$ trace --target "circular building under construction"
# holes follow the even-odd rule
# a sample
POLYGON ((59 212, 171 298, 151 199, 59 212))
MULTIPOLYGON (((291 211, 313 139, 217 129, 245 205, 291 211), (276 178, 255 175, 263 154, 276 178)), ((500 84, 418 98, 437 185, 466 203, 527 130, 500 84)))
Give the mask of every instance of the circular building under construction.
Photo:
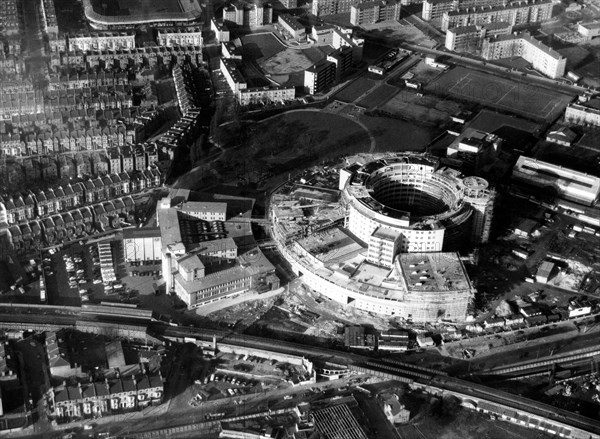
POLYGON ((309 286, 334 300, 368 311, 397 316, 417 322, 445 319, 459 321, 466 317, 467 306, 474 291, 457 252, 470 242, 475 245, 488 241, 493 210, 494 193, 483 178, 465 177, 458 171, 440 166, 438 159, 422 154, 388 154, 348 159, 351 164, 340 169, 337 191, 323 186, 287 185, 272 196, 270 212, 274 237, 280 249, 295 270, 309 286))

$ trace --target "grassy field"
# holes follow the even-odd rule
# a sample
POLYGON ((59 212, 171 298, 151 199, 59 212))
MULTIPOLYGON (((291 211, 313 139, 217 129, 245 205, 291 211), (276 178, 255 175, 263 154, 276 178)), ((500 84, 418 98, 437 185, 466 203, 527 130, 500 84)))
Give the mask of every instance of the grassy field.
POLYGON ((564 109, 568 103, 572 100, 572 96, 546 90, 536 86, 517 81, 479 72, 474 72, 462 67, 457 67, 439 77, 427 86, 426 90, 435 94, 451 96, 522 115, 533 119, 550 121, 556 118, 564 109))
POLYGON ((348 85, 335 95, 335 98, 341 101, 346 102, 353 102, 368 91, 376 85, 375 81, 361 77, 359 77, 348 85))
POLYGON ((219 182, 237 182, 240 177, 252 178, 267 174, 271 180, 281 175, 288 176, 288 172, 294 172, 314 163, 348 154, 368 151, 370 147, 370 139, 367 131, 352 119, 329 113, 317 111, 293 111, 270 118, 263 122, 256 123, 246 127, 247 133, 240 146, 225 151, 213 170, 219 182))
POLYGON ((356 103, 357 105, 365 108, 370 109, 381 105, 392 98, 397 94, 399 90, 395 87, 387 84, 383 84, 373 90, 366 96, 356 103))
POLYGON ((424 151, 428 143, 439 134, 440 130, 435 128, 423 128, 406 121, 382 117, 374 117, 362 115, 358 119, 366 126, 374 137, 376 142, 376 152, 397 151, 424 151))
POLYGON ((386 102, 381 108, 384 111, 414 120, 420 121, 425 123, 434 124, 444 123, 449 121, 450 115, 460 110, 460 105, 451 101, 444 101, 434 96, 428 95, 419 96, 414 92, 405 89, 386 102))

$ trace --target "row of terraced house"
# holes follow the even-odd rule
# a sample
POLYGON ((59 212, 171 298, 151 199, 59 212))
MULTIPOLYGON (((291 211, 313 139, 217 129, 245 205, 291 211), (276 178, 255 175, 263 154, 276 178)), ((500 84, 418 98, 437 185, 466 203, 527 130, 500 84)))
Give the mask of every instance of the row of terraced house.
POLYGON ((47 393, 47 404, 49 415, 59 422, 65 422, 88 418, 119 414, 142 409, 151 405, 158 405, 162 403, 164 386, 163 379, 159 372, 155 374, 143 374, 134 376, 120 377, 110 380, 83 383, 79 382, 75 385, 68 385, 64 383, 59 386, 51 388, 47 393))
POLYGON ((0 118, 5 120, 11 118, 16 115, 29 114, 36 114, 43 113, 47 111, 64 110, 83 109, 103 110, 108 109, 121 109, 133 107, 133 98, 130 87, 121 92, 115 91, 115 94, 99 94, 98 90, 86 89, 76 90, 71 93, 67 93, 54 95, 50 93, 46 95, 39 91, 32 92, 4 93, 0 95, 0 118))
POLYGON ((122 227, 124 220, 128 224, 135 222, 135 203, 129 194, 160 185, 161 177, 157 170, 108 175, 103 179, 96 179, 39 192, 4 197, 0 203, 0 211, 8 223, 8 235, 14 249, 18 253, 27 254, 38 249, 42 246, 51 246, 65 241, 74 240, 113 228, 117 229, 122 227))
POLYGON ((69 75, 64 75, 56 74, 50 75, 48 87, 48 90, 81 89, 81 88, 107 86, 128 85, 129 81, 127 73, 122 72, 118 73, 108 71, 103 71, 95 73, 90 73, 86 72, 69 75))
POLYGON ((50 64, 51 68, 56 68, 62 66, 93 68, 99 67, 104 68, 116 67, 121 69, 132 68, 147 68, 152 69, 159 65, 182 64, 187 60, 195 65, 202 62, 202 46, 162 46, 160 47, 148 47, 123 50, 81 51, 63 51, 51 53, 50 60, 50 64))
POLYGON ((162 117, 162 112, 155 110, 147 110, 141 107, 132 107, 130 108, 120 108, 97 110, 94 108, 82 109, 47 109, 43 112, 27 114, 18 114, 4 120, 0 120, 0 133, 6 133, 6 122, 10 123, 13 127, 24 128, 36 127, 43 131, 47 127, 54 125, 61 130, 61 125, 69 123, 72 129, 76 129, 97 128, 106 126, 131 125, 144 125, 162 117))
POLYGON ((109 174, 105 176, 74 183, 70 183, 43 191, 31 192, 20 194, 0 196, 0 209, 5 211, 8 225, 16 224, 70 210, 74 208, 105 201, 134 193, 148 188, 159 187, 162 183, 161 173, 157 168, 143 171, 123 172, 119 174, 109 174))
POLYGON ((141 137, 135 126, 129 129, 123 126, 116 127, 81 129, 77 129, 69 131, 61 130, 0 135, 2 153, 9 156, 24 156, 46 154, 54 154, 68 152, 100 150, 109 148, 131 146, 141 137))

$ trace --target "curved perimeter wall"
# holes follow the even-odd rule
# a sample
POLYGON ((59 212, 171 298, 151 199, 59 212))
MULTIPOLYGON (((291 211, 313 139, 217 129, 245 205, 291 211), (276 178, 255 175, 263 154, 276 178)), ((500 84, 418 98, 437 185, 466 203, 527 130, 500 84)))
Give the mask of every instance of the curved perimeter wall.
POLYGON ((103 15, 95 11, 90 0, 83 0, 84 13, 91 26, 97 29, 106 29, 126 26, 152 24, 160 24, 171 25, 174 23, 192 23, 198 21, 202 14, 201 8, 197 7, 179 12, 162 12, 142 13, 134 15, 118 16, 109 16, 103 15))
MULTIPOLYGON (((400 235, 401 239, 398 246, 399 252, 429 252, 455 250, 470 225, 471 209, 463 200, 462 179, 452 173, 444 173, 437 170, 435 164, 418 158, 405 157, 396 163, 387 162, 374 171, 362 173, 360 171, 348 181, 343 191, 343 197, 348 207, 348 229, 367 244, 377 227, 384 227, 400 235)), ((362 167, 370 171, 371 163, 362 167)))

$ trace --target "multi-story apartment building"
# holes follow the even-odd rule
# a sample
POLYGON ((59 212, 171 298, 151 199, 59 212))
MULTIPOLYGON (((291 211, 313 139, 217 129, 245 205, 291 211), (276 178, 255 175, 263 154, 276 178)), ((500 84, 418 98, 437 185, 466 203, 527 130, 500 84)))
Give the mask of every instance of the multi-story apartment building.
POLYGON ((335 65, 335 81, 338 82, 349 72, 352 67, 352 48, 347 46, 338 49, 326 56, 326 61, 331 62, 335 65))
POLYGON ((531 63, 533 68, 551 78, 557 78, 561 77, 565 74, 566 64, 566 58, 557 52, 531 36, 527 31, 516 35, 505 35, 494 38, 487 39, 483 42, 482 49, 482 57, 487 60, 493 60, 512 57, 519 56, 531 63))
POLYGON ((40 5, 42 14, 42 23, 43 29, 49 36, 58 35, 58 28, 55 10, 54 4, 54 0, 42 0, 40 5))
POLYGON ((223 74, 231 90, 236 94, 237 94, 239 90, 247 88, 247 84, 245 79, 241 73, 238 69, 233 59, 227 59, 222 57, 220 60, 220 70, 223 74))
POLYGON ((232 42, 221 42, 221 57, 228 59, 232 59, 242 61, 242 54, 238 47, 232 42))
POLYGON ((169 47, 174 46, 195 46, 202 47, 203 43, 201 28, 162 28, 158 30, 157 43, 160 46, 165 46, 169 47))
POLYGON ((600 36, 600 21, 592 21, 594 22, 583 23, 579 23, 577 30, 579 34, 583 37, 585 41, 589 41, 594 38, 600 36))
POLYGON ((496 22, 506 22, 514 26, 523 24, 541 22, 551 19, 553 5, 551 0, 531 0, 529 1, 517 2, 502 6, 482 7, 461 9, 444 12, 442 19, 441 28, 444 32, 450 28, 496 22))
POLYGON ((481 45, 486 37, 496 37, 502 35, 508 35, 512 33, 512 25, 504 22, 497 22, 493 23, 478 25, 472 25, 448 29, 446 32, 445 47, 449 50, 457 52, 475 52, 481 49, 481 45))
POLYGON ((304 75, 304 88, 306 92, 312 95, 322 92, 335 84, 336 78, 336 64, 330 61, 324 61, 314 65, 305 70, 304 75))
POLYGON ((220 61, 220 69, 240 105, 247 105, 260 102, 265 103, 291 100, 295 98, 295 88, 279 86, 253 87, 249 88, 245 78, 238 69, 234 58, 226 58, 222 57, 220 61))
POLYGON ((104 32, 85 35, 76 35, 68 37, 68 50, 73 51, 82 50, 80 51, 97 50, 112 50, 131 49, 135 48, 135 33, 131 32, 124 33, 116 32, 104 32))
POLYGON ((385 21, 397 20, 400 18, 401 2, 398 0, 375 0, 377 1, 362 2, 351 6, 351 11, 350 20, 351 24, 359 26, 365 24, 370 24, 385 21))
POLYGON ((225 7, 223 10, 223 19, 225 23, 233 23, 242 26, 254 27, 257 26, 263 26, 272 23, 273 17, 273 7, 268 3, 261 4, 255 3, 251 3, 240 0, 238 0, 225 7))
POLYGON ((351 10, 351 6, 359 2, 356 0, 313 0, 312 9, 312 13, 316 16, 321 16, 337 14, 345 13, 349 13, 351 10))
POLYGON ((281 14, 278 18, 278 22, 282 27, 284 29, 291 34, 292 37, 298 40, 306 38, 306 30, 304 26, 294 17, 288 14, 281 14))
POLYGON ((444 13, 457 9, 457 0, 423 0, 422 15, 423 20, 428 21, 441 21, 444 13))
POLYGON ((225 24, 221 21, 213 17, 211 20, 211 29, 215 34, 216 41, 220 43, 230 41, 230 34, 229 30, 225 24))
POLYGON ((243 106, 255 103, 260 103, 283 102, 293 100, 296 96, 296 91, 294 86, 265 86, 263 87, 255 87, 239 90, 237 97, 239 103, 243 106))
POLYGON ((581 125, 585 125, 600 126, 600 99, 593 99, 583 103, 573 103, 567 106, 565 113, 565 120, 570 123, 581 125))

